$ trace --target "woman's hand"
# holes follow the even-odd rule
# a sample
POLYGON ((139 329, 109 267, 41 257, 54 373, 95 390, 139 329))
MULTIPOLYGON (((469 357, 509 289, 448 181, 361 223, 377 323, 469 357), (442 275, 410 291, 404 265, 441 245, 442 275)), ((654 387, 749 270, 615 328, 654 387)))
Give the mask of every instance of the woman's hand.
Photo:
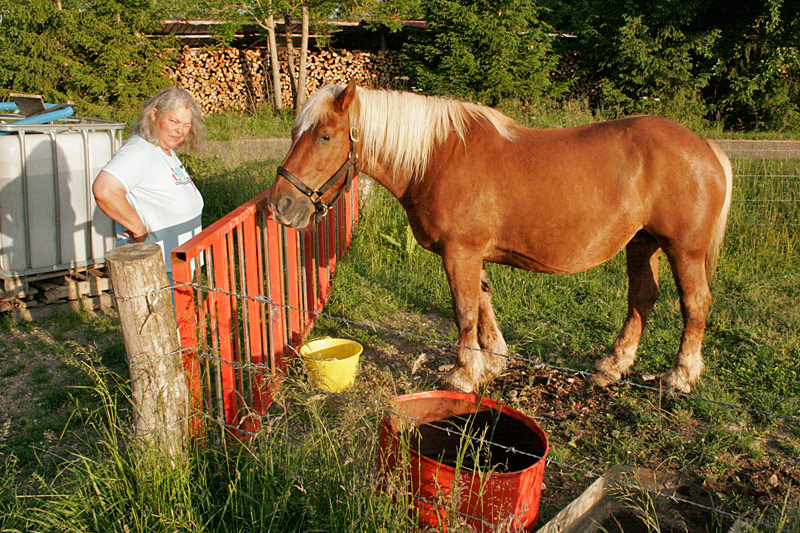
POLYGON ((148 234, 146 230, 143 234, 138 235, 134 234, 131 230, 126 230, 122 232, 124 236, 128 238, 128 243, 137 243, 145 241, 148 234))

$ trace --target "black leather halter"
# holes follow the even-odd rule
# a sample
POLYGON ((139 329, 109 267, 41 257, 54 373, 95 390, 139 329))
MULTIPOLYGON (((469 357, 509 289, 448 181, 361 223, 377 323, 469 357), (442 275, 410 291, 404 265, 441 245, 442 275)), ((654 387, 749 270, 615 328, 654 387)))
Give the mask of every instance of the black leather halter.
POLYGON ((316 222, 318 222, 327 215, 328 211, 338 199, 342 192, 351 188, 352 179, 359 174, 358 163, 358 153, 357 151, 359 139, 358 130, 355 128, 350 128, 350 151, 347 159, 335 174, 330 178, 318 189, 312 189, 305 184, 283 166, 278 166, 277 173, 285 178, 302 193, 308 197, 314 205, 316 210, 316 222), (345 182, 343 186, 330 202, 326 204, 322 200, 322 196, 340 180, 345 175, 345 182))

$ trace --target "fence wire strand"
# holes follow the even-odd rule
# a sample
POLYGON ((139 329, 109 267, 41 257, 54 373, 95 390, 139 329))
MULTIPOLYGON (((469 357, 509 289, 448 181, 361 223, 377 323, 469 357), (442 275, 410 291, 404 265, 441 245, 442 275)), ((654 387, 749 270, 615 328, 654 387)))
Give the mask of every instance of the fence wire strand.
MULTIPOLYGON (((380 411, 386 416, 402 417, 418 426, 423 425, 453 435, 468 439, 481 446, 490 445, 513 454, 527 456, 537 462, 544 459, 547 465, 554 465, 563 469, 575 471, 589 478, 609 480, 618 486, 636 491, 641 491, 707 512, 724 516, 734 521, 743 521, 755 526, 781 532, 792 533, 790 530, 768 523, 697 502, 678 496, 675 490, 660 490, 652 489, 614 477, 572 464, 535 454, 480 437, 459 431, 398 412, 388 407, 381 407, 380 411)), ((234 425, 229 424, 224 420, 201 412, 192 414, 173 423, 175 424, 184 423, 193 418, 198 418, 209 422, 229 432, 253 438, 258 438, 258 432, 246 430, 234 425)), ((356 400, 344 395, 319 389, 314 390, 321 395, 356 404, 356 400)), ((488 526, 496 526, 483 518, 471 515, 458 510, 453 511, 467 519, 478 521, 488 526)), ((424 503, 440 507, 437 503, 416 494, 408 492, 404 494, 424 503)), ((198 353, 203 357, 214 357, 210 354, 198 353)))
MULTIPOLYGON (((542 368, 583 378, 601 378, 622 385, 671 397, 680 397, 738 411, 793 423, 800 424, 800 417, 780 414, 760 409, 707 398, 693 394, 673 391, 624 379, 610 379, 592 372, 553 364, 516 354, 501 354, 478 348, 461 346, 456 342, 438 339, 421 334, 371 323, 357 321, 319 311, 315 311, 277 302, 263 295, 252 296, 194 283, 179 283, 152 290, 146 294, 127 296, 113 296, 117 302, 125 302, 144 297, 149 308, 155 295, 181 287, 189 286, 196 291, 212 292, 243 300, 251 300, 270 307, 269 316, 278 317, 281 309, 329 319, 352 327, 380 331, 394 335, 456 349, 464 348, 528 364, 533 369, 542 368)), ((707 505, 678 496, 676 492, 656 490, 625 482, 590 469, 556 460, 548 457, 546 462, 562 469, 580 473, 587 477, 598 479, 605 478, 629 489, 639 490, 711 513, 719 514, 736 522, 745 522, 753 526, 781 532, 790 531, 779 526, 727 511, 718 506, 707 505)), ((150 363, 162 358, 172 358, 177 354, 193 353, 199 358, 225 365, 236 371, 247 371, 257 374, 272 374, 270 363, 248 363, 231 361, 211 353, 202 352, 196 348, 182 348, 178 350, 142 362, 150 363)), ((418 419, 384 407, 380 409, 388 416, 402 416, 417 425, 425 425, 451 435, 456 434, 474 441, 481 446, 489 444, 513 454, 528 456, 538 461, 543 457, 516 448, 418 419)), ((183 424, 193 419, 204 420, 234 434, 257 439, 259 435, 258 431, 250 431, 203 412, 196 412, 170 424, 183 424)), ((800 200, 792 198, 767 198, 763 199, 732 199, 736 204, 783 204, 796 203, 800 200)), ((733 178, 761 178, 800 179, 800 174, 761 174, 737 173, 733 178)), ((344 395, 316 389, 323 395, 353 403, 357 401, 344 395)), ((455 510, 458 515, 493 526, 481 517, 472 516, 455 510)), ((437 504, 419 495, 403 493, 430 506, 437 504)), ((394 203, 393 199, 379 198, 394 203)), ((800 225, 790 222, 789 226, 800 225)))
MULTIPOLYGON (((455 342, 432 338, 424 335, 379 325, 356 321, 319 311, 313 311, 296 307, 288 304, 278 303, 266 296, 251 296, 193 283, 192 287, 196 290, 214 292, 244 300, 251 300, 271 306, 273 309, 282 308, 333 320, 355 327, 369 329, 374 331, 378 330, 404 337, 437 344, 456 349, 464 348, 470 350, 531 364, 535 368, 544 367, 555 371, 573 374, 582 378, 601 378, 617 384, 624 385, 672 397, 681 397, 718 406, 800 424, 800 417, 780 414, 768 411, 707 398, 693 394, 663 389, 659 387, 637 383, 626 379, 613 379, 585 370, 581 370, 557 365, 514 354, 502 354, 479 348, 464 346, 455 342)), ((224 361, 228 364, 235 364, 230 362, 224 361)))
MULTIPOLYGON (((441 345, 456 349, 465 348, 528 363, 534 368, 544 368, 581 377, 604 377, 589 371, 556 365, 513 354, 500 354, 477 348, 462 346, 455 342, 437 339, 420 334, 379 325, 356 321, 319 311, 313 311, 275 302, 267 296, 252 296, 194 283, 180 283, 157 290, 160 292, 190 285, 195 291, 213 292, 242 300, 251 300, 271 307, 270 316, 281 308, 306 314, 310 314, 340 322, 349 326, 385 332, 404 337, 441 345)), ((730 512, 718 507, 713 507, 678 496, 675 492, 666 492, 626 483, 590 469, 548 458, 547 463, 566 470, 571 470, 595 479, 606 478, 626 488, 645 491, 658 497, 665 497, 679 503, 694 507, 706 512, 718 514, 733 520, 746 522, 754 526, 782 532, 791 532, 784 528, 730 512)), ((672 391, 622 379, 608 381, 660 394, 704 402, 718 406, 800 424, 800 418, 706 398, 697 395, 672 391)), ((450 434, 457 434, 475 441, 481 445, 489 444, 514 454, 525 455, 540 461, 540 456, 480 437, 456 432, 452 429, 393 411, 388 408, 380 408, 385 414, 404 417, 418 425, 425 425, 450 434)), ((163 355, 163 359, 173 357, 177 354, 194 353, 197 357, 228 365, 232 369, 257 373, 272 373, 269 363, 236 363, 210 353, 203 352, 195 348, 182 348, 163 355)), ((253 438, 258 436, 257 432, 249 431, 203 412, 197 412, 170 424, 183 424, 194 418, 205 420, 233 433, 253 438)), ((351 402, 356 401, 341 394, 320 390, 321 394, 351 402)), ((120 301, 151 296, 153 291, 146 294, 114 298, 120 301)), ((489 524, 484 519, 455 511, 466 518, 489 524)), ((413 498, 428 504, 436 504, 418 495, 410 494, 413 498)), ((158 356, 147 361, 156 361, 158 356)))

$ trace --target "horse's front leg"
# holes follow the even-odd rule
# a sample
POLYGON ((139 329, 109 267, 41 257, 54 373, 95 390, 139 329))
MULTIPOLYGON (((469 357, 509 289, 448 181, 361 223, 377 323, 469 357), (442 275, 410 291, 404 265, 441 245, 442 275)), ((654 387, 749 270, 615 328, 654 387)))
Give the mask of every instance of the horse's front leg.
POLYGON ((482 268, 481 277, 481 289, 479 297, 478 340, 480 346, 484 351, 483 355, 485 375, 483 379, 489 379, 498 376, 505 370, 507 362, 507 346, 501 331, 498 325, 492 304, 491 291, 486 270, 482 268))
POLYGON ((443 256, 443 263, 451 291, 454 308, 455 319, 458 330, 458 347, 457 361, 454 367, 445 378, 446 383, 452 388, 469 393, 473 392, 483 381, 485 374, 483 359, 480 349, 478 337, 479 301, 481 290, 482 259, 479 255, 460 250, 448 250, 443 256))

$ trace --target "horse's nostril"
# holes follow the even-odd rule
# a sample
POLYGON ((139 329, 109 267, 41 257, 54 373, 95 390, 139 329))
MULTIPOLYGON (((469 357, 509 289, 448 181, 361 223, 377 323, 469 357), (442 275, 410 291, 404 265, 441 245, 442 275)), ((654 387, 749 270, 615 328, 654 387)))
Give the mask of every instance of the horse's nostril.
POLYGON ((292 201, 289 197, 284 197, 279 200, 277 204, 277 208, 278 212, 283 212, 291 205, 292 201))

